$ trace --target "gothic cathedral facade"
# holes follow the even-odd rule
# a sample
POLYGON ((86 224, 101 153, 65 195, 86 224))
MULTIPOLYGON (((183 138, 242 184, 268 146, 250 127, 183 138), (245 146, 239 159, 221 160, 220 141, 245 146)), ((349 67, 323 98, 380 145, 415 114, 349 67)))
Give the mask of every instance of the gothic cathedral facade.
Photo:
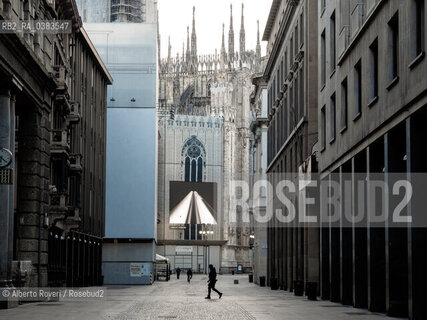
MULTIPOLYGON (((232 7, 230 9, 230 24, 227 53, 223 26, 221 51, 210 55, 198 55, 195 16, 195 8, 193 8, 192 33, 187 27, 187 45, 182 47, 182 54, 172 58, 170 40, 167 57, 159 60, 158 144, 158 252, 170 258, 179 252, 178 246, 192 246, 196 262, 191 264, 200 268, 199 257, 199 244, 210 247, 209 259, 201 259, 214 264, 224 272, 232 271, 240 264, 245 269, 251 268, 251 251, 249 246, 250 232, 250 225, 238 218, 236 223, 230 222, 230 183, 234 180, 249 180, 249 138, 251 79, 253 74, 260 71, 261 59, 261 51, 258 26, 258 39, 256 50, 246 50, 243 5, 242 6, 240 37, 240 47, 238 53, 234 48, 234 37, 232 7), (169 225, 170 198, 173 191, 170 187, 170 181, 185 181, 197 183, 213 183, 215 187, 215 207, 217 214, 217 225, 213 226, 202 243, 200 226, 186 226, 182 228, 176 228, 169 225)), ((188 268, 189 265, 178 264, 176 257, 172 261, 172 267, 188 268)), ((206 254, 206 249, 202 249, 202 255, 206 254)))

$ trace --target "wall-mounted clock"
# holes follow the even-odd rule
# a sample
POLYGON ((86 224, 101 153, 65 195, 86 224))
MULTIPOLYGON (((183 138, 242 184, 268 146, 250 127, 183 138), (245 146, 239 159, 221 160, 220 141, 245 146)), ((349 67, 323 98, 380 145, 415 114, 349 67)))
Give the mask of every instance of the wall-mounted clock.
POLYGON ((8 166, 12 163, 12 160, 13 156, 11 151, 5 148, 0 148, 0 168, 4 168, 8 166))

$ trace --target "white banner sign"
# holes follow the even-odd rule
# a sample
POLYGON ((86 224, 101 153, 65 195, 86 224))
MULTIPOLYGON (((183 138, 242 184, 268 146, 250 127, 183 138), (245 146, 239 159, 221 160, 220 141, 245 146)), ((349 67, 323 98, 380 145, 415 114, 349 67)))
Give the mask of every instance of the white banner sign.
POLYGON ((176 246, 176 253, 184 253, 191 254, 193 251, 193 247, 191 246, 176 246))

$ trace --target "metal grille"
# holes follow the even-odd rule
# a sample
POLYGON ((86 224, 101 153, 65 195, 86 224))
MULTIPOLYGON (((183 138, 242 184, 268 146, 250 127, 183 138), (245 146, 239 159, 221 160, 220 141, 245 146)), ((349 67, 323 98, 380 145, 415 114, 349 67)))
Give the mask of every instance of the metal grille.
POLYGON ((13 169, 7 168, 3 168, 1 169, 0 170, 0 185, 12 185, 13 183, 13 169))

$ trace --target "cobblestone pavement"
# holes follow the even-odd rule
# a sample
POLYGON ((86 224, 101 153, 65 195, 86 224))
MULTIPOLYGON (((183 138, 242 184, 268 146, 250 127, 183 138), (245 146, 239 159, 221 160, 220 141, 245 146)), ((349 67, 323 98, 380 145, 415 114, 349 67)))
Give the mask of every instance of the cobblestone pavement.
POLYGON ((330 319, 336 320, 345 319, 387 319, 384 315, 370 313, 364 310, 347 307, 325 301, 309 301, 305 298, 281 291, 273 291, 268 288, 261 288, 248 282, 248 276, 235 276, 227 275, 218 277, 217 289, 225 293, 220 301, 217 294, 213 292, 211 300, 204 300, 207 290, 206 282, 208 277, 196 274, 189 285, 184 276, 178 281, 175 277, 169 282, 157 282, 151 286, 118 286, 106 287, 106 297, 98 300, 46 302, 25 304, 11 310, 0 310, 0 318, 9 320, 22 319, 40 320, 49 319, 76 319, 80 320, 93 319, 119 320, 156 319, 175 319, 179 320, 190 319, 287 319, 295 320, 304 319, 313 319, 317 320, 330 319), (239 284, 234 284, 233 279, 239 279, 239 284))

